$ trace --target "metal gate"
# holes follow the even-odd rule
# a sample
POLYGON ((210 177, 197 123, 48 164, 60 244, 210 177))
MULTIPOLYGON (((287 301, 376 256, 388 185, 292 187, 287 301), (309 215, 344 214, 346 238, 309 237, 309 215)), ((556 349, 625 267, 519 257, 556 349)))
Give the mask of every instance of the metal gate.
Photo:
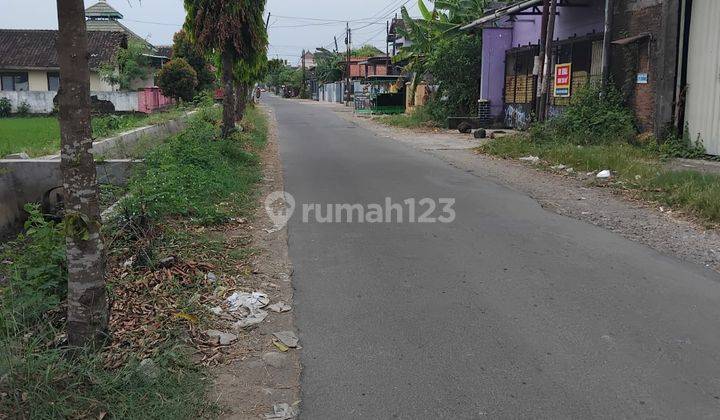
POLYGON ((685 116, 692 142, 700 138, 703 142, 708 153, 720 156, 720 4, 719 0, 693 0, 688 45, 687 90, 685 116))

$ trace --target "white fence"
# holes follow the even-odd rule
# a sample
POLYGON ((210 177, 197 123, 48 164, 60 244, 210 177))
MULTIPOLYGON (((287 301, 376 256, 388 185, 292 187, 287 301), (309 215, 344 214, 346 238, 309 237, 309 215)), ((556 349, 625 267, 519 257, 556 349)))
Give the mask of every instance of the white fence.
MULTIPOLYGON (((24 103, 28 105, 30 113, 37 114, 44 114, 51 113, 54 108, 53 100, 58 93, 55 91, 0 91, 0 96, 9 99, 12 105, 12 111, 16 113, 18 106, 24 103)), ((106 92, 91 92, 91 96, 95 96, 98 99, 112 102, 116 111, 124 112, 139 111, 138 92, 118 92, 108 91, 106 92)))
POLYGON ((345 82, 335 82, 326 84, 320 86, 318 92, 318 100, 324 102, 335 102, 340 103, 344 102, 345 82))

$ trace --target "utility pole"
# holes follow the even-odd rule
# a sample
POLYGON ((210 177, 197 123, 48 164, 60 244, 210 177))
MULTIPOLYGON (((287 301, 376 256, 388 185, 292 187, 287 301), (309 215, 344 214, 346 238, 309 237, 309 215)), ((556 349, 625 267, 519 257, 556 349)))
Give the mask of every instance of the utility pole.
POLYGON ((347 67, 346 76, 346 106, 348 106, 350 102, 351 94, 350 88, 351 68, 351 30, 349 26, 349 21, 346 24, 346 44, 347 64, 346 69, 347 67))
POLYGON ((339 49, 338 47, 337 36, 334 36, 334 41, 335 47, 334 52, 337 53, 338 53, 339 49))
POLYGON ((305 99, 307 87, 306 86, 306 63, 305 58, 306 52, 303 48, 301 60, 302 70, 302 77, 301 98, 305 99))
POLYGON ((269 22, 271 15, 271 13, 268 13, 268 14, 265 25, 265 29, 267 30, 269 26, 269 22))
POLYGON ((552 46, 553 42, 557 7, 557 0, 550 0, 549 12, 545 47, 544 70, 541 87, 541 95, 539 107, 538 120, 541 121, 545 121, 547 103, 548 103, 551 72, 552 56, 552 46))
POLYGON ((612 0, 606 0, 605 5, 605 17, 604 32, 603 45, 602 68, 602 93, 606 91, 609 80, 611 46, 613 21, 614 1, 612 0))
POLYGON ((391 73, 391 66, 389 52, 389 46, 388 42, 389 34, 390 22, 386 20, 386 42, 385 40, 386 48, 386 75, 390 75, 391 73))
POLYGON ((537 61, 538 73, 536 81, 535 104, 535 113, 538 119, 541 111, 540 104, 542 95, 541 88, 542 82, 544 78, 545 62, 545 49, 547 34, 547 29, 549 13, 549 0, 543 0, 543 6, 541 24, 541 33, 539 41, 538 62, 537 61))

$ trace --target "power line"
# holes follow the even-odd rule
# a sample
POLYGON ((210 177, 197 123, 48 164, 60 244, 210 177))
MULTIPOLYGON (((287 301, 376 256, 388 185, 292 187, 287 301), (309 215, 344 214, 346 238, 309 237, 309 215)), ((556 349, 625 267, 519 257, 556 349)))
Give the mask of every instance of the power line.
POLYGON ((181 27, 184 25, 182 24, 171 23, 161 22, 146 21, 127 19, 123 19, 123 21, 126 21, 136 23, 150 24, 157 25, 166 26, 181 27))
MULTIPOLYGON (((343 25, 347 22, 339 22, 331 21, 333 22, 313 23, 302 24, 292 25, 271 25, 271 28, 300 28, 305 27, 322 26, 343 25)), ((375 25, 381 23, 376 22, 372 22, 367 25, 375 25)))
MULTIPOLYGON (((382 21, 386 19, 393 14, 396 9, 405 5, 412 0, 400 0, 391 3, 372 15, 370 19, 377 19, 370 24, 356 28, 352 28, 353 31, 358 31, 368 27, 374 24, 378 24, 382 21)), ((326 48, 330 48, 334 41, 332 41, 322 47, 326 48)), ((342 35, 343 32, 338 32, 335 37, 342 35)))

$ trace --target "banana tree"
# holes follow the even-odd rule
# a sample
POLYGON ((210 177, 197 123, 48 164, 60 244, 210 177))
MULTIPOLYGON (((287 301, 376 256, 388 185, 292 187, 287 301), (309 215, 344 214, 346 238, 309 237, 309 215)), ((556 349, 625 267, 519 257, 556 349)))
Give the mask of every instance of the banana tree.
POLYGON ((483 15, 487 4, 487 0, 435 0, 432 12, 422 0, 418 0, 418 8, 422 17, 418 19, 411 18, 405 6, 400 9, 404 25, 398 26, 398 34, 412 42, 408 45, 403 47, 397 55, 393 58, 394 62, 406 62, 404 70, 413 75, 410 87, 410 95, 413 99, 418 85, 427 72, 427 58, 433 50, 438 40, 443 37, 459 36, 461 26, 483 15))
POLYGON ((316 76, 319 82, 324 83, 329 83, 341 80, 342 79, 343 69, 342 63, 344 59, 341 54, 324 49, 320 49, 315 53, 316 71, 316 76))

